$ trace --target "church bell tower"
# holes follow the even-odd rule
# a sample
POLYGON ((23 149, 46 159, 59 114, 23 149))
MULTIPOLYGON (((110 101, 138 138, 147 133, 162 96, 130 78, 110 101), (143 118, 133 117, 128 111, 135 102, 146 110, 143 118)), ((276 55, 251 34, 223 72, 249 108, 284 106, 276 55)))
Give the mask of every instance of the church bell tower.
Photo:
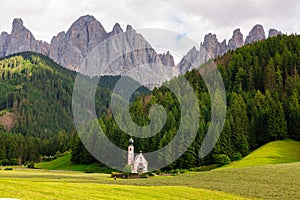
POLYGON ((129 139, 128 154, 128 165, 133 165, 134 159, 134 149, 133 142, 134 142, 132 138, 129 139))

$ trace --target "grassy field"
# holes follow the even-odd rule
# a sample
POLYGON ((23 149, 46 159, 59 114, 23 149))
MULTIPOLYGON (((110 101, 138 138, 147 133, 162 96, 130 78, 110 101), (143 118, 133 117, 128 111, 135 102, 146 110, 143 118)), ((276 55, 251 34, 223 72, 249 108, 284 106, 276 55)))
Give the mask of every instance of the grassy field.
POLYGON ((289 140, 285 140, 283 141, 279 141, 271 142, 257 149, 240 161, 234 162, 227 166, 226 167, 232 168, 236 168, 252 166, 261 166, 271 164, 278 164, 285 163, 300 162, 300 142, 296 141, 289 140))
POLYGON ((134 179, 130 180, 122 179, 113 180, 108 174, 89 174, 81 172, 34 170, 25 169, 9 171, 0 170, 0 197, 12 197, 26 199, 130 199, 139 197, 139 199, 240 199, 247 198, 251 199, 255 198, 270 199, 300 199, 300 162, 296 163, 282 164, 276 164, 263 166, 236 168, 225 168, 222 170, 215 170, 204 172, 192 172, 173 177, 165 177, 157 176, 146 179, 134 179))
POLYGON ((204 172, 192 172, 176 176, 157 176, 146 179, 120 179, 114 180, 107 174, 89 174, 81 172, 62 171, 65 170, 73 170, 80 171, 89 165, 75 165, 70 162, 70 153, 52 162, 37 164, 38 167, 49 169, 57 169, 53 171, 43 170, 15 169, 11 171, 0 170, 0 197, 12 197, 24 199, 245 199, 300 199, 300 161, 300 143, 292 141, 277 141, 268 144, 258 149, 242 160, 234 163, 226 167, 204 172))
MULTIPOLYGON (((238 199, 247 199, 237 195, 224 192, 181 185, 174 186, 170 181, 171 185, 157 186, 154 185, 150 186, 141 186, 127 185, 124 183, 131 184, 129 180, 119 185, 120 180, 115 181, 107 175, 99 174, 87 174, 79 172, 54 171, 36 170, 31 170, 23 169, 25 170, 3 171, 5 170, 0 171, 1 180, 0 181, 0 197, 27 199, 238 199)), ((173 179, 165 178, 165 180, 171 181, 173 179)))

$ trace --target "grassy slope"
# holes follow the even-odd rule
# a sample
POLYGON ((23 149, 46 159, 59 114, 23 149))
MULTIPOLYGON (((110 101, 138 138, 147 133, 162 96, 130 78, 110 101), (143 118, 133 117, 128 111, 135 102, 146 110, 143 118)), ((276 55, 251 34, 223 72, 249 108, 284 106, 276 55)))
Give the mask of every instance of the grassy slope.
POLYGON ((279 141, 271 142, 257 149, 240 161, 234 162, 227 166, 227 167, 232 168, 237 168, 251 166, 259 166, 271 164, 289 163, 296 162, 300 162, 300 142, 296 141, 289 140, 285 140, 283 141, 279 141))
POLYGON ((49 162, 44 162, 36 164, 35 167, 40 169, 55 170, 62 170, 79 171, 85 171, 83 172, 90 171, 96 171, 94 170, 98 168, 97 164, 75 164, 71 162, 71 153, 66 153, 65 155, 59 158, 49 162))

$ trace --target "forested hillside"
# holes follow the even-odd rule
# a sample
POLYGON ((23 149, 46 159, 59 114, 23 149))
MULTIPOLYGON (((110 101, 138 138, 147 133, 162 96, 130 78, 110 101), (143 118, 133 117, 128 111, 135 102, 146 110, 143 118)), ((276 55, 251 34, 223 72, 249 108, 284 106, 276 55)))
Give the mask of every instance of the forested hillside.
MULTIPOLYGON (((300 36, 293 35, 289 36, 282 35, 248 45, 227 53, 215 61, 223 77, 227 93, 227 101, 228 105, 225 125, 219 141, 211 153, 203 160, 198 158, 199 149, 210 122, 210 98, 205 85, 196 69, 184 75, 194 88, 200 103, 201 117, 196 139, 192 145, 182 157, 167 168, 189 168, 205 164, 217 163, 222 164, 235 160, 239 160, 253 150, 268 142, 288 138, 300 141, 300 107, 299 103, 300 87, 299 73, 300 69, 300 36)), ((148 111, 151 105, 157 103, 163 105, 167 112, 168 116, 165 126, 157 135, 146 139, 134 138, 136 150, 151 152, 164 146, 170 142, 178 130, 180 115, 178 102, 174 95, 165 87, 154 89, 151 95, 142 96, 133 103, 130 110, 133 120, 141 125, 149 124, 148 111)), ((111 140, 121 148, 126 149, 129 136, 122 132, 115 123, 112 115, 107 115, 99 120, 103 129, 111 140)), ((80 163, 87 163, 93 161, 78 139, 73 151, 73 161, 80 163)), ((156 159, 171 159, 172 154, 162 156, 156 159)), ((181 142, 186 142, 184 137, 181 142)))
MULTIPOLYGON (((40 155, 53 155, 58 151, 63 152, 71 148, 76 132, 72 116, 72 95, 74 82, 76 73, 61 67, 47 57, 39 54, 28 52, 12 55, 1 60, 0 65, 0 144, 0 161, 12 160, 13 164, 17 159, 19 163, 24 163, 27 161, 37 161, 40 155)), ((106 112, 110 96, 110 88, 117 82, 120 77, 104 77, 100 79, 99 85, 101 85, 97 91, 96 96, 96 109, 99 116, 106 112)))

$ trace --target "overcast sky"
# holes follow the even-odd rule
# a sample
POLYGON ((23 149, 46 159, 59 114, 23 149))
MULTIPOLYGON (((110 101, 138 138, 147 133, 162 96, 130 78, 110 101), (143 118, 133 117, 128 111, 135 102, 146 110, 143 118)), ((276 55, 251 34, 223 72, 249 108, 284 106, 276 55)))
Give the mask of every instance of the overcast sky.
POLYGON ((185 34, 195 41, 199 42, 203 40, 204 35, 209 32, 215 33, 220 41, 226 38, 230 38, 234 29, 240 28, 245 38, 253 26, 258 23, 263 25, 267 34, 269 28, 275 28, 280 30, 285 33, 295 33, 300 32, 300 0, 250 0, 246 1, 240 0, 148 0, 54 0, 1 0, 0 25, 0 30, 10 32, 13 18, 22 18, 26 27, 31 30, 36 39, 43 40, 49 42, 54 35, 61 31, 66 31, 75 20, 83 15, 90 14, 96 17, 101 23, 105 27, 106 31, 110 31, 116 22, 120 23, 123 29, 130 23, 135 29, 144 28, 162 28, 171 30, 185 34))

